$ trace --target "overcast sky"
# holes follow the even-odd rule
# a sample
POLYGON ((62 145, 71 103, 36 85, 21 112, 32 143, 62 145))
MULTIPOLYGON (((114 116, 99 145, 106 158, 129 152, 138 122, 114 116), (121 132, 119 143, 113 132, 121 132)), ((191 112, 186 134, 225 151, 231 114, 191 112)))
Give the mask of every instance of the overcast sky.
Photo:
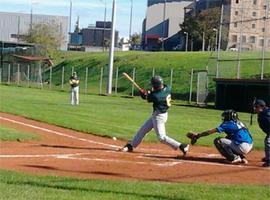
MULTIPOLYGON (((69 10, 70 0, 0 0, 0 11, 5 12, 11 12, 30 13, 31 6, 33 10, 33 14, 39 14, 56 15, 69 16, 69 10)), ((73 7, 72 22, 72 30, 74 30, 74 26, 78 15, 80 18, 80 28, 86 27, 90 24, 95 24, 96 21, 103 21, 104 15, 105 1, 107 6, 107 21, 111 21, 111 16, 112 0, 72 0, 73 7)), ((119 32, 121 37, 128 37, 129 33, 130 16, 130 12, 131 0, 117 0, 116 28, 119 32)), ((133 0, 133 12, 132 33, 137 32, 141 32, 142 28, 142 22, 145 16, 147 4, 147 0, 133 0)))

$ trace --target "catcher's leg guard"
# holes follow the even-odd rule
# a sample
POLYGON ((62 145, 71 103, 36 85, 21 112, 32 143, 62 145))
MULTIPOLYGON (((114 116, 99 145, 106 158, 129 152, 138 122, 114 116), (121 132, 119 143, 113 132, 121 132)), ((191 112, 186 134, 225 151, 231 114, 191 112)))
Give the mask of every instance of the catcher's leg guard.
POLYGON ((232 161, 238 156, 234 154, 232 149, 227 145, 224 143, 222 143, 220 136, 218 139, 217 137, 214 141, 214 143, 217 149, 220 153, 220 154, 224 156, 227 160, 232 161))

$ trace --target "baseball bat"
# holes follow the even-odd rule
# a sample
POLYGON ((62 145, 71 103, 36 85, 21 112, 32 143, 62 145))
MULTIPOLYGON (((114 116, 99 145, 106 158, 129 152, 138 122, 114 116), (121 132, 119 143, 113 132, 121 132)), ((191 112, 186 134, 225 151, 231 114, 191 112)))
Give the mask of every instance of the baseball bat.
POLYGON ((124 72, 123 75, 123 76, 133 84, 134 84, 134 85, 138 90, 142 91, 145 89, 143 89, 131 78, 128 74, 124 72))

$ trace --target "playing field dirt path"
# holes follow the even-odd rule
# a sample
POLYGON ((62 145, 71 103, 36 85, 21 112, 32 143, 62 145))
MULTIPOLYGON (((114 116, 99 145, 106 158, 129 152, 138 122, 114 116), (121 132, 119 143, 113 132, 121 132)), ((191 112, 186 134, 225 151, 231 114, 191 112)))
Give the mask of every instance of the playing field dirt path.
POLYGON ((116 151, 127 142, 101 137, 95 136, 56 126, 4 113, 0 113, 0 124, 9 127, 39 135, 41 139, 37 141, 19 142, 0 142, 0 168, 35 174, 64 176, 94 179, 132 179, 153 181, 210 183, 239 184, 251 184, 270 185, 270 170, 265 168, 260 167, 262 163, 260 161, 263 156, 263 151, 252 151, 248 156, 249 164, 245 166, 226 164, 223 159, 214 148, 201 147, 193 146, 187 156, 184 159, 179 151, 175 151, 162 144, 151 144, 143 143, 132 153, 126 153, 116 151))

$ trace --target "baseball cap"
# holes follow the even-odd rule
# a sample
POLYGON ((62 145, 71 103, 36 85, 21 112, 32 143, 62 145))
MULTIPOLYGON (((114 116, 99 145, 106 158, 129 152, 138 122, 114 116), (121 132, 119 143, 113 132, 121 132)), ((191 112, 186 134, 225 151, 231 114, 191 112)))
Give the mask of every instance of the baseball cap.
POLYGON ((254 104, 254 106, 262 106, 262 107, 266 106, 266 105, 265 101, 261 100, 262 99, 257 99, 254 104))

